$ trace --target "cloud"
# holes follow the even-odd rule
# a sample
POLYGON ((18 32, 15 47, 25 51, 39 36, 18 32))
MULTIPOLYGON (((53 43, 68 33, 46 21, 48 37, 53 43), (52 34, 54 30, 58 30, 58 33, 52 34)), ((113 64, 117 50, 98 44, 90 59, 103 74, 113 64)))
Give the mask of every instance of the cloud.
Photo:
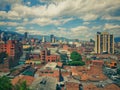
POLYGON ((83 22, 83 25, 87 25, 91 23, 89 22, 85 22, 87 21, 83 22))
POLYGON ((71 31, 73 32, 77 32, 82 31, 83 32, 89 29, 87 28, 89 27, 83 26, 77 26, 79 27, 72 28, 71 31))
POLYGON ((0 22, 0 26, 15 26, 19 25, 19 23, 13 22, 0 22))
POLYGON ((63 31, 67 30, 65 29, 67 28, 59 27, 58 26, 58 30, 63 31))
MULTIPOLYGON (((34 30, 37 34, 45 33, 44 31, 39 31, 29 27, 27 28, 17 27, 19 26, 24 26, 28 24, 33 24, 33 26, 37 24, 38 25, 41 27, 49 25, 55 25, 55 27, 58 27, 56 31, 54 27, 54 30, 50 30, 46 33, 56 33, 55 34, 60 36, 60 34, 71 38, 84 37, 86 38, 94 34, 91 33, 95 33, 91 30, 97 31, 98 30, 102 31, 103 29, 111 31, 112 30, 119 30, 119 25, 115 23, 118 23, 116 22, 111 22, 114 24, 110 24, 106 23, 107 21, 108 20, 120 20, 120 16, 119 15, 117 16, 114 15, 115 11, 119 10, 120 6, 120 0, 41 0, 39 1, 44 3, 43 4, 39 4, 35 5, 35 4, 32 5, 33 2, 28 2, 24 4, 23 0, 0 0, 1 3, 0 4, 2 8, 5 8, 7 4, 10 4, 10 10, 8 11, 3 10, 5 9, 0 9, 0 17, 1 23, 0 21, 0 26, 16 26, 17 28, 17 31, 22 32, 27 30, 29 33, 29 30, 32 34, 34 30), (93 25, 96 24, 98 24, 96 20, 97 19, 99 19, 101 24, 101 20, 105 20, 105 25, 104 27, 100 26, 101 27, 93 25), (73 28, 69 29, 65 28, 69 26, 66 25, 67 22, 71 22, 67 24, 69 25, 73 25, 73 28), (85 26, 80 25, 81 23, 78 23, 77 20, 82 22, 83 25, 85 25, 85 26), (75 26, 78 25, 79 25, 81 26, 75 26), (76 20, 75 21, 75 22, 72 21, 76 20), (62 26, 63 24, 63 28, 62 26)), ((102 22, 101 26, 103 24, 102 22)))
POLYGON ((87 14, 84 16, 79 17, 81 18, 85 21, 87 21, 96 20, 98 17, 98 15, 92 14, 87 14))
POLYGON ((50 19, 48 18, 37 18, 33 20, 29 23, 33 24, 37 24, 41 26, 49 25, 50 24, 59 25, 61 23, 59 21, 50 19))
POLYGON ((0 26, 6 25, 6 22, 0 22, 0 26))
POLYGON ((21 4, 22 0, 0 0, 0 10, 7 10, 8 6, 9 8, 10 9, 12 5, 18 3, 16 4, 21 4))
MULTIPOLYGON (((95 20, 96 19, 104 15, 109 15, 110 12, 115 10, 119 8, 120 8, 120 1, 118 0, 99 0, 101 1, 97 0, 91 0, 93 1, 87 0, 74 0, 76 1, 72 0, 49 0, 50 3, 49 4, 33 6, 31 7, 21 4, 18 4, 14 3, 11 8, 11 11, 7 12, 9 13, 5 13, 9 18, 13 17, 20 18, 29 18, 27 17, 32 18, 30 17, 35 18, 33 17, 42 18, 52 18, 68 16, 75 16, 79 17, 85 21, 95 20), (57 4, 55 3, 52 2, 57 2, 57 4)), ((48 2, 48 0, 41 0, 44 2, 48 2)), ((14 0, 12 0, 11 2, 12 4, 14 0)), ((5 0, 8 1, 10 0, 5 0)))
POLYGON ((98 26, 94 26, 90 29, 94 30, 98 30, 102 28, 102 26, 100 25, 98 26))
POLYGON ((120 20, 120 16, 113 16, 109 15, 106 15, 102 16, 102 19, 107 20, 120 20))
POLYGON ((15 31, 22 34, 26 33, 24 32, 29 32, 30 35, 43 35, 43 33, 41 33, 41 31, 34 30, 33 28, 33 30, 29 29, 31 30, 27 29, 19 29, 15 31))
POLYGON ((21 29, 26 29, 24 27, 18 26, 20 27, 16 27, 16 29, 20 30, 21 29))
POLYGON ((109 32, 115 36, 115 37, 119 37, 120 35, 120 25, 116 24, 112 24, 106 23, 104 26, 104 30, 109 32))
MULTIPOLYGON (((36 18, 32 20, 30 23, 32 24, 37 24, 41 26, 51 25, 50 24, 56 25, 57 26, 58 25, 64 24, 74 19, 73 18, 65 18, 65 19, 61 19, 61 18, 60 19, 51 19, 51 18, 36 18)), ((28 23, 29 23, 29 22, 28 23)))
POLYGON ((3 20, 7 19, 14 20, 20 20, 22 18, 20 18, 18 13, 14 11, 10 11, 8 12, 4 11, 0 11, 0 19, 3 20))
POLYGON ((104 30, 108 30, 115 29, 113 30, 118 29, 120 30, 120 25, 116 25, 110 24, 107 23, 106 25, 105 23, 104 30))

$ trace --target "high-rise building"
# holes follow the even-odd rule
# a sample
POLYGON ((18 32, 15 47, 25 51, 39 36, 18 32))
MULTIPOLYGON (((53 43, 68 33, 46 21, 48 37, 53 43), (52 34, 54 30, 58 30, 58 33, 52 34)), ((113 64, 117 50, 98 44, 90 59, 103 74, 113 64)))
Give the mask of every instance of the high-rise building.
POLYGON ((113 35, 108 33, 109 32, 97 32, 97 34, 95 38, 96 39, 95 42, 95 52, 99 54, 106 53, 110 54, 114 54, 114 36, 113 35))
POLYGON ((28 33, 26 31, 24 34, 24 38, 27 39, 28 37, 28 33))
POLYGON ((46 40, 44 36, 42 38, 42 42, 45 42, 46 40))
POLYGON ((54 35, 50 35, 50 42, 52 42, 53 41, 54 35))

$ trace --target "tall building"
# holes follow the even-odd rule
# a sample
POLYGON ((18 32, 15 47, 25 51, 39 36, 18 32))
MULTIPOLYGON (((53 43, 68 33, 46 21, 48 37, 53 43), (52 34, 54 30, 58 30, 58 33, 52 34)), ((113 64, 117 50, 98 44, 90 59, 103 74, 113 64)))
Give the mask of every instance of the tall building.
POLYGON ((24 34, 24 38, 27 39, 28 37, 28 33, 26 31, 24 34))
POLYGON ((53 42, 54 35, 50 35, 50 42, 53 42))
POLYGON ((42 42, 45 42, 46 40, 44 36, 42 38, 42 42))
POLYGON ((106 53, 110 54, 114 54, 114 36, 113 35, 108 33, 109 32, 97 32, 96 38, 94 39, 96 39, 95 44, 95 52, 99 54, 106 53))

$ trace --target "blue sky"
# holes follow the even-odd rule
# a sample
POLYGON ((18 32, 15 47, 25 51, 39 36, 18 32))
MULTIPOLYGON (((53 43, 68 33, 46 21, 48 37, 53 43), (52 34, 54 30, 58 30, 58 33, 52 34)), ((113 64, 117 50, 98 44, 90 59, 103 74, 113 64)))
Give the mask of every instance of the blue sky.
POLYGON ((95 39, 94 38, 96 32, 100 31, 104 31, 108 32, 112 34, 116 37, 120 36, 120 0, 0 0, 0 28, 1 30, 5 30, 14 31, 20 33, 29 32, 29 34, 40 35, 48 35, 53 34, 60 37, 65 37, 75 39, 85 40, 89 40, 91 38, 95 39))

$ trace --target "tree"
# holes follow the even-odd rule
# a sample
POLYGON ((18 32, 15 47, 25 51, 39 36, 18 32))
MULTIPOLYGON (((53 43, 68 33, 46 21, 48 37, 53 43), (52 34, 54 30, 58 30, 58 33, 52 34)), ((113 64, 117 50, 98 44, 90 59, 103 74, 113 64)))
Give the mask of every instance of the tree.
POLYGON ((73 51, 70 56, 70 58, 73 60, 69 62, 68 61, 68 65, 73 66, 81 66, 85 65, 85 62, 82 61, 82 56, 78 53, 79 52, 73 51))
POLYGON ((5 76, 1 76, 3 77, 0 77, 0 90, 30 90, 26 83, 26 81, 20 82, 19 82, 15 85, 13 86, 9 78, 5 76))
POLYGON ((11 82, 9 78, 5 76, 1 77, 0 78, 0 90, 12 90, 12 86, 11 82))
POLYGON ((119 69, 118 67, 117 72, 120 76, 120 68, 119 69))
POLYGON ((4 62, 4 58, 8 57, 9 56, 5 53, 7 52, 1 52, 0 55, 0 63, 3 63, 4 62))
POLYGON ((81 62, 82 58, 82 57, 78 52, 74 51, 73 51, 70 56, 70 59, 72 59, 72 61, 79 61, 80 60, 81 62))
POLYGON ((21 81, 23 82, 20 81, 14 86, 14 90, 30 90, 26 83, 26 81, 21 81))

